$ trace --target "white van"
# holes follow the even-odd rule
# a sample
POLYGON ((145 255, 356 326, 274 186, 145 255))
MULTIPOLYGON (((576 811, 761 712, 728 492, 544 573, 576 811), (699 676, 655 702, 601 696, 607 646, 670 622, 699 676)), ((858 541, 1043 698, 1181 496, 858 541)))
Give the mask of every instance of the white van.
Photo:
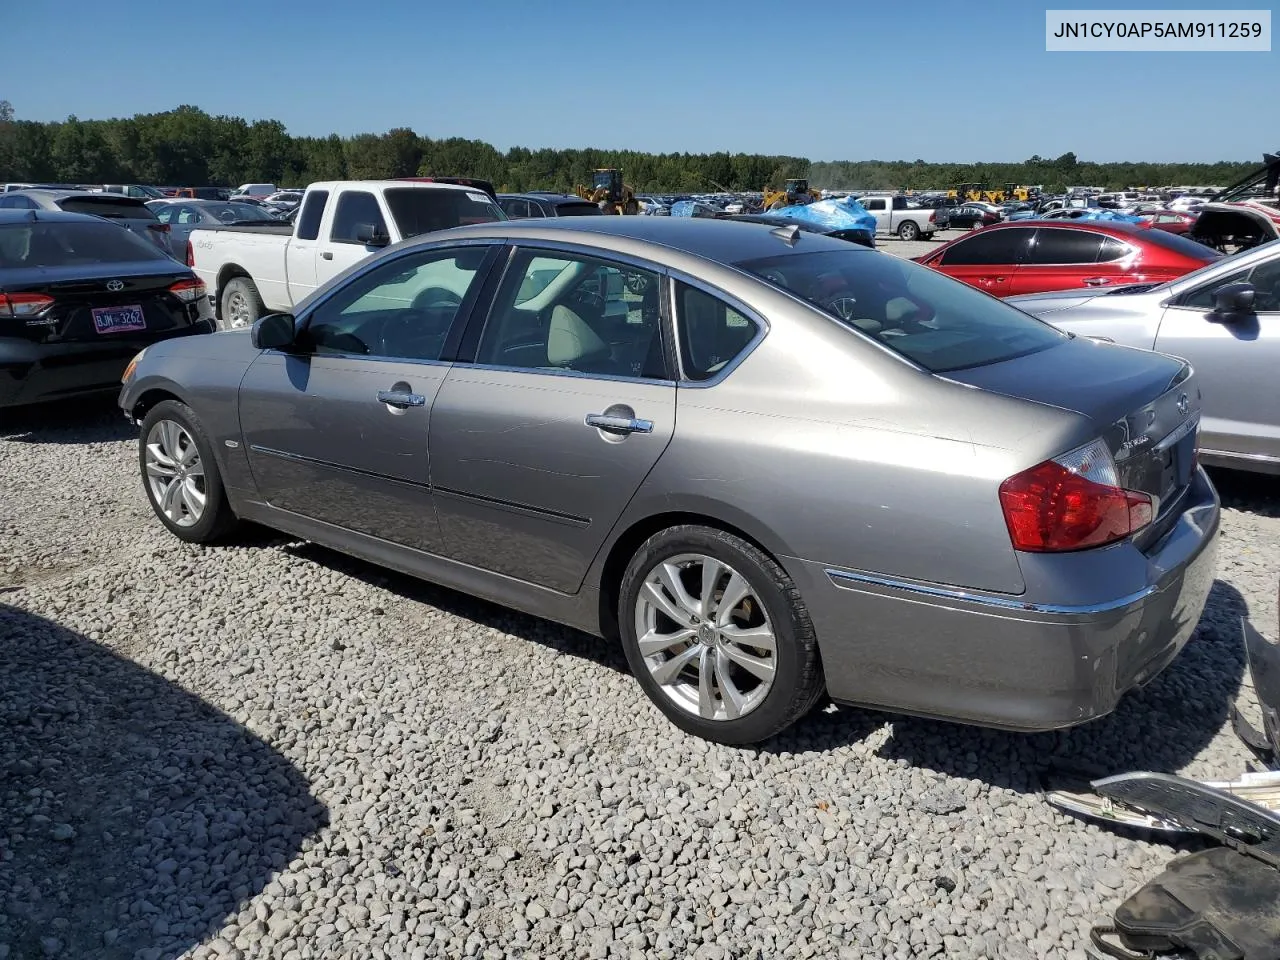
POLYGON ((259 199, 263 199, 279 191, 277 185, 266 183, 251 183, 242 185, 234 192, 239 195, 247 195, 259 199))

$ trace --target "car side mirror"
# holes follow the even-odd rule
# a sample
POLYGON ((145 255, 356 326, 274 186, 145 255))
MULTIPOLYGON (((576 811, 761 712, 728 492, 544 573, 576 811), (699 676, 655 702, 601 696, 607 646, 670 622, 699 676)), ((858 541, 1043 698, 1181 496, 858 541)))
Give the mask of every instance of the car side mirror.
POLYGON ((1233 282, 1219 287, 1214 293, 1214 309, 1206 316, 1211 322, 1226 323, 1237 322, 1253 314, 1256 292, 1254 286, 1247 282, 1233 282))
POLYGON ((355 224, 355 236, 357 241, 367 246, 382 247, 389 245, 390 239, 384 228, 372 223, 355 224))
POLYGON ((254 348, 259 350, 272 349, 287 349, 296 343, 295 318, 289 314, 276 313, 263 316, 254 323, 251 329, 251 341, 254 348))

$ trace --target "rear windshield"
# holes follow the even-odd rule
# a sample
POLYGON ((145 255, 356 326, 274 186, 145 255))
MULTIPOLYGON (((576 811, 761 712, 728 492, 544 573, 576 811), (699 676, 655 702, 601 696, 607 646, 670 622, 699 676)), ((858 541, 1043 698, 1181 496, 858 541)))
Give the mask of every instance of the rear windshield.
POLYGON ((561 217, 572 216, 597 215, 601 215, 602 211, 597 205, 586 201, 578 203, 572 202, 556 204, 556 214, 561 217))
POLYGON ((104 194, 100 196, 78 197, 70 197, 56 201, 59 208, 67 212, 89 214, 107 218, 149 220, 156 220, 156 215, 141 200, 104 194))
POLYGON ((935 271, 894 257, 854 250, 797 253, 739 263, 739 267, 811 303, 837 319, 932 372, 943 372, 995 363, 1047 349, 1065 341, 1066 334, 1002 302, 935 271))
POLYGON ((1205 245, 1184 236, 1157 229, 1148 229, 1142 233, 1143 239, 1154 244, 1174 251, 1182 255, 1202 260, 1206 262, 1216 260, 1222 257, 1221 253, 1205 245))
POLYGON ((0 225, 0 268, 23 268, 105 263, 122 263, 170 259, 158 247, 139 238, 122 227, 108 223, 78 222, 28 222, 0 225))
POLYGON ((486 194, 477 190, 391 188, 385 191, 385 199, 403 238, 463 225, 492 222, 507 219, 499 208, 486 194))

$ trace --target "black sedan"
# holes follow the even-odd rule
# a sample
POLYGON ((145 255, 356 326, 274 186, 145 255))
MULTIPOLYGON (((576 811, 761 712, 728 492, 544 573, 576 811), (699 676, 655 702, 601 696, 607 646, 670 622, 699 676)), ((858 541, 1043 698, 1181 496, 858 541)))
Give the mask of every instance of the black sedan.
POLYGON ((215 331, 205 286, 190 269, 118 225, 93 216, 50 211, 0 210, 0 407, 16 406, 86 393, 115 390, 130 359, 149 344, 174 337, 215 331))
POLYGON ((1000 222, 1002 218, 1000 208, 994 206, 974 203, 967 203, 951 210, 948 226, 953 229, 966 229, 976 227, 990 226, 1000 222))

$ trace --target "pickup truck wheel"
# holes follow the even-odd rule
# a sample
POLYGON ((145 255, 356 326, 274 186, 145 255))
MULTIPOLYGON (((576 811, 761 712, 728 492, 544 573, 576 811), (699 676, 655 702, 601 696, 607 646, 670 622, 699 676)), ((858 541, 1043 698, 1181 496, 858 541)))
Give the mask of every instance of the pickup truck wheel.
POLYGON ((256 287, 249 278, 238 277, 229 281, 222 291, 219 329, 237 329, 250 326, 265 313, 265 308, 256 287))
POLYGON ((917 224, 912 221, 904 221, 900 226, 898 230, 898 235, 901 240, 910 242, 918 239, 919 233, 919 228, 917 224))

